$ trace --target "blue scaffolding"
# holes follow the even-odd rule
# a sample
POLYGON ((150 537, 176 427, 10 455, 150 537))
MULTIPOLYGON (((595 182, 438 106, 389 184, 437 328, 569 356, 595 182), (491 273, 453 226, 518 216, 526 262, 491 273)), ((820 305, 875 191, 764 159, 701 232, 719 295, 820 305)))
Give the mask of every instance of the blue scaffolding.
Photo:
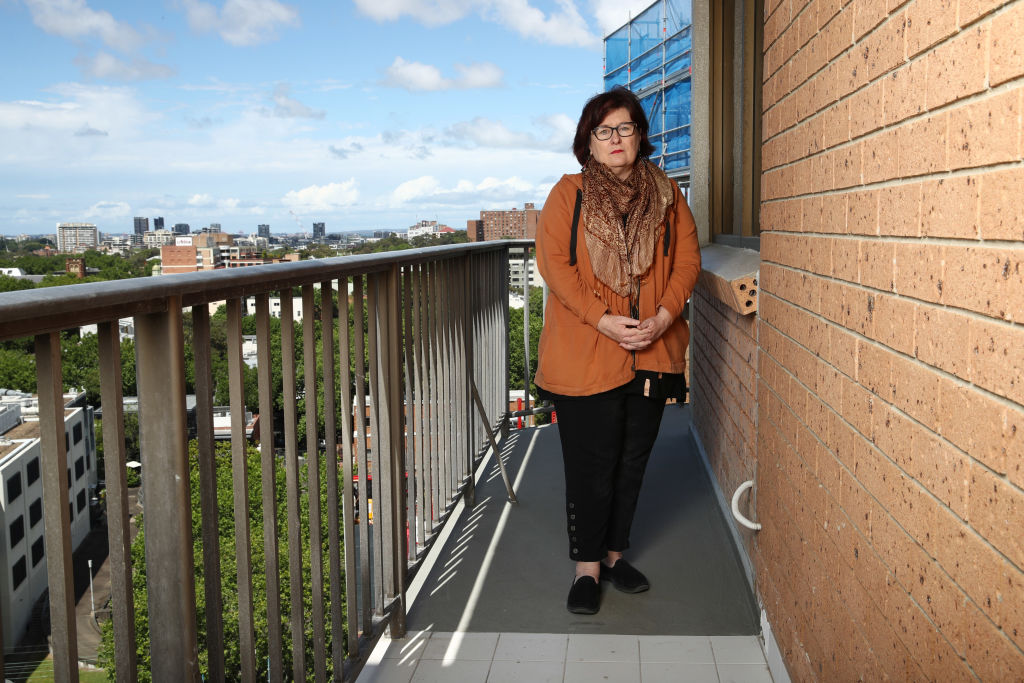
POLYGON ((688 186, 690 173, 690 139, 692 56, 692 17, 690 0, 657 0, 652 5, 605 38, 605 91, 621 84, 635 93, 640 99, 650 124, 649 138, 655 149, 650 158, 683 186, 688 186))

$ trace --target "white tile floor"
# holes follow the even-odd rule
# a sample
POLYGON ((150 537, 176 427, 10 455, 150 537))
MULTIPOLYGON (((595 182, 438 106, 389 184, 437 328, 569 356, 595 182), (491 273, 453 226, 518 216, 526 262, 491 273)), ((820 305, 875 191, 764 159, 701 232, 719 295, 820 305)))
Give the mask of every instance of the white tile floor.
POLYGON ((762 649, 756 636, 628 636, 575 634, 459 633, 420 631, 399 640, 382 639, 358 678, 359 683, 595 683, 772 683, 762 649))

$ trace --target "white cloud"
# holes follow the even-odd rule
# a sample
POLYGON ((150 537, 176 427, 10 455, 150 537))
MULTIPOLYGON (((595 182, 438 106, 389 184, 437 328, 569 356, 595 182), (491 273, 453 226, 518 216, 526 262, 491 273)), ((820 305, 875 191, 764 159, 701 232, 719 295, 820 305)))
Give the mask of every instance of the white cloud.
POLYGON ((214 205, 214 201, 212 196, 208 194, 194 194, 187 202, 189 206, 198 207, 206 207, 214 205))
POLYGON ((109 12, 92 10, 84 0, 26 0, 26 4, 36 25, 47 33, 70 39, 78 39, 95 36, 111 47, 121 50, 133 50, 143 43, 140 34, 133 28, 116 20, 109 12))
POLYGON ((51 195, 47 194, 17 194, 16 198, 24 199, 41 200, 47 200, 51 198, 51 195))
POLYGON ((183 0, 190 28, 198 32, 216 31, 228 43, 235 46, 251 46, 275 40, 277 29, 282 26, 298 26, 299 22, 298 12, 291 6, 272 0, 227 0, 219 12, 215 6, 200 0, 183 0))
POLYGON ((606 36, 625 25, 630 19, 636 17, 651 4, 650 0, 592 0, 592 11, 599 24, 603 35, 606 36))
POLYGON ((325 114, 324 110, 315 110, 290 96, 290 85, 283 83, 279 83, 275 87, 272 97, 275 104, 273 115, 282 118, 309 118, 320 119, 324 118, 325 114))
POLYGON ((101 52, 93 57, 80 57, 74 60, 88 78, 125 81, 135 81, 170 78, 175 74, 175 70, 169 66, 158 64, 139 58, 133 58, 130 63, 121 60, 105 52, 101 52))
POLYGON ((125 217, 131 215, 131 208, 127 203, 118 201, 101 201, 92 206, 83 213, 86 218, 114 218, 125 217))
POLYGON ((514 149, 535 149, 557 151, 564 151, 570 147, 575 130, 575 123, 566 115, 556 115, 535 119, 532 131, 512 131, 505 123, 478 116, 472 120, 453 124, 446 132, 449 140, 455 144, 464 144, 471 143, 479 147, 514 149), (544 137, 539 137, 537 133, 544 133, 544 137))
POLYGON ((308 212, 318 211, 327 212, 350 206, 356 203, 359 197, 359 193, 355 179, 351 178, 345 182, 322 185, 312 185, 303 189, 290 191, 282 199, 282 203, 290 208, 308 212))
POLYGON ((455 64, 454 68, 459 74, 457 78, 445 78, 436 66, 417 62, 410 62, 398 56, 387 70, 384 84, 412 91, 433 91, 473 89, 497 87, 503 83, 503 71, 493 63, 486 62, 467 65, 455 64))
POLYGON ((541 192, 541 188, 521 178, 514 176, 504 179, 487 177, 476 183, 465 179, 459 180, 449 187, 445 187, 438 179, 431 175, 426 175, 401 183, 390 194, 390 204, 394 207, 415 203, 419 206, 449 206, 474 205, 482 207, 497 205, 511 205, 531 200, 541 192))
POLYGON ((355 0, 356 6, 366 15, 378 21, 394 21, 404 16, 409 16, 427 26, 444 25, 460 19, 474 12, 485 20, 503 25, 526 37, 548 44, 592 47, 599 44, 598 38, 591 33, 572 0, 557 0, 560 10, 547 15, 539 9, 529 4, 528 0, 355 0))

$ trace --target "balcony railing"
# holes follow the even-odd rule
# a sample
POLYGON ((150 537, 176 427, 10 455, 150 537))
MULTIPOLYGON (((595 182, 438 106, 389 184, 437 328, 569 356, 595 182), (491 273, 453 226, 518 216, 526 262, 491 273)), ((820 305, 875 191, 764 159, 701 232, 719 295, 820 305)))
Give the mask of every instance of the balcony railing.
POLYGON ((77 680, 78 659, 63 429, 61 330, 98 324, 115 664, 119 681, 137 678, 135 610, 148 610, 151 672, 155 681, 200 680, 200 649, 208 663, 208 680, 305 679, 353 679, 370 645, 388 625, 399 636, 405 631, 405 586, 455 502, 462 494, 473 500, 473 470, 508 415, 508 248, 532 242, 504 241, 153 278, 21 291, 0 295, 0 340, 34 336, 39 396, 45 535, 55 680, 77 680), (214 435, 210 303, 226 302, 226 340, 231 415, 231 477, 238 614, 225 615, 221 585, 214 435), (145 565, 148 605, 134 605, 118 319, 134 317, 144 508, 145 565), (260 423, 261 519, 278 520, 275 469, 284 460, 287 524, 264 524, 262 539, 252 536, 244 419, 243 317, 248 296, 256 300, 257 371, 260 423), (202 570, 197 578, 190 485, 186 384, 195 375, 202 570), (276 396, 268 300, 280 294, 282 321, 292 320, 292 291, 300 289, 304 314, 300 328, 303 367, 298 367, 293 325, 281 326, 281 396, 276 396), (266 614, 257 614, 251 554, 254 543, 264 547, 266 614), (315 400, 305 400, 305 441, 299 444, 299 397, 314 397, 323 392, 322 421, 315 400), (267 662, 256 660, 256 632, 262 622, 267 630, 267 662), (240 671, 223 671, 226 644, 240 651, 240 671), (303 493, 308 495, 309 536, 299 533, 303 493), (225 643, 225 618, 237 619, 238 643, 225 643), (303 571, 311 581, 311 611, 303 609, 303 571), (272 437, 275 397, 284 405, 276 439, 272 437), (317 287, 326 305, 337 291, 337 306, 322 305, 314 316, 317 287), (306 627, 312 629, 313 661, 306 661, 306 627), (286 574, 292 600, 282 605, 281 581, 286 574), (352 414, 369 417, 369 428, 353 427, 352 414), (196 594, 202 590, 206 613, 197 616, 196 594), (195 367, 186 367, 186 343, 190 344, 195 367), (278 553, 279 535, 287 540, 287 553, 278 553), (309 567, 302 568, 304 545, 309 551, 309 567))

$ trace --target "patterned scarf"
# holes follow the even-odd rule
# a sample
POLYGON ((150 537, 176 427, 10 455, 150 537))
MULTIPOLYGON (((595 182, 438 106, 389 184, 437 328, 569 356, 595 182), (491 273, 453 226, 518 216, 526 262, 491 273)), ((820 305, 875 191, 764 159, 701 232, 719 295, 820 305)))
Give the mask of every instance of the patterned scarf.
POLYGON ((595 276, 619 295, 628 298, 632 293, 632 286, 651 266, 656 245, 664 230, 664 219, 673 200, 672 181, 659 169, 645 159, 638 160, 626 181, 619 180, 608 167, 591 157, 583 168, 582 177, 583 190, 582 217, 585 227, 585 238, 595 276))

